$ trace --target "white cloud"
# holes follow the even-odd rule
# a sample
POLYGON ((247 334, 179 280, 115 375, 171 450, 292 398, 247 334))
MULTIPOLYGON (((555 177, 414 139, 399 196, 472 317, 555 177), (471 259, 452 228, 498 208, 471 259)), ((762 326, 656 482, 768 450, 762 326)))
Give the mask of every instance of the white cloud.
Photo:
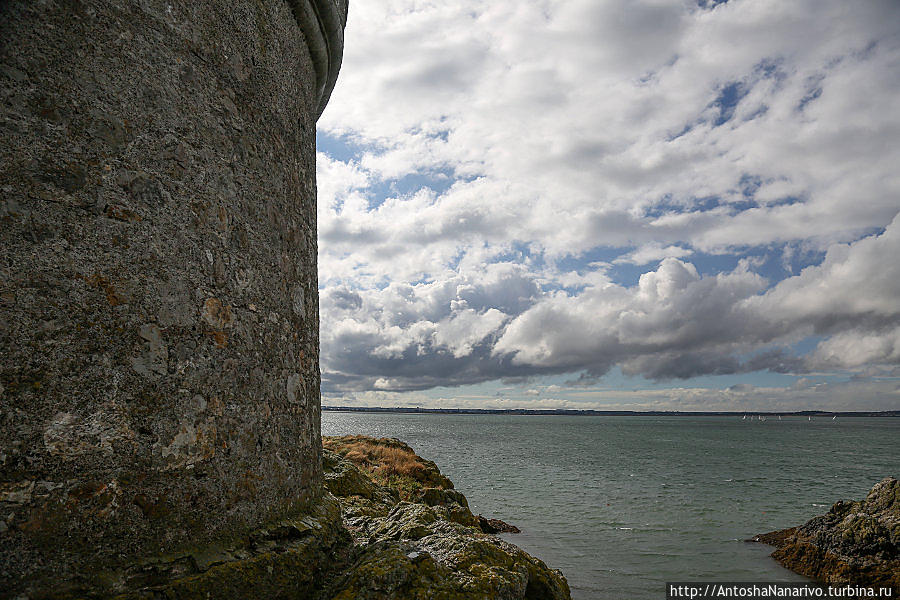
POLYGON ((770 343, 798 339, 810 333, 839 334, 820 344, 811 364, 848 368, 898 362, 896 338, 900 315, 900 216, 881 234, 850 244, 832 245, 821 265, 810 267, 765 291, 766 281, 742 265, 732 272, 701 278, 692 264, 672 258, 664 259, 657 270, 643 274, 634 289, 611 285, 590 288, 575 296, 558 294, 540 301, 511 322, 493 349, 495 354, 513 354, 513 363, 578 370, 586 369, 602 373, 617 363, 627 372, 656 378, 739 372, 747 368, 737 356, 770 343))
POLYGON ((627 372, 658 378, 764 369, 795 371, 826 369, 889 372, 897 362, 898 291, 896 215, 900 209, 900 113, 894 107, 900 91, 900 5, 889 0, 850 4, 836 0, 732 0, 707 11, 686 0, 532 0, 516 2, 394 0, 351 7, 344 66, 330 105, 319 122, 320 132, 358 145, 361 155, 346 163, 320 153, 318 169, 323 375, 327 389, 405 390, 582 369, 599 375, 615 364, 627 372), (787 347, 810 334, 824 337, 812 355, 796 358, 787 347), (433 178, 406 194, 383 191, 407 176, 433 178), (615 282, 615 267, 645 267, 639 283, 615 282), (757 257, 782 251, 783 270, 776 278, 757 257), (828 250, 822 262, 788 278, 795 262, 828 250), (734 266, 714 257, 739 256, 752 248, 756 258, 734 266))
POLYGON ((894 257, 900 255, 900 218, 882 233, 851 244, 834 244, 821 265, 810 267, 767 290, 767 281, 742 261, 735 270, 702 277, 693 265, 672 257, 664 259, 656 270, 642 274, 636 287, 619 286, 604 279, 576 293, 543 291, 524 267, 507 263, 486 264, 479 274, 411 285, 393 283, 381 290, 354 291, 336 286, 322 293, 323 345, 330 350, 322 360, 326 375, 338 388, 363 389, 380 379, 379 389, 411 389, 476 382, 501 377, 584 370, 600 376, 618 364, 624 373, 653 379, 686 378, 700 375, 741 373, 765 368, 801 372, 814 368, 858 368, 862 366, 897 365, 900 324, 900 265, 894 257), (776 350, 813 333, 830 335, 806 361, 776 350))
POLYGON ((633 251, 619 257, 612 262, 617 263, 628 263, 641 266, 651 263, 654 263, 666 258, 680 258, 689 256, 694 253, 692 250, 673 245, 665 247, 659 244, 651 242, 633 251))
POLYGON ((749 306, 772 320, 777 316, 779 326, 794 326, 798 323, 813 323, 819 331, 824 333, 866 323, 878 328, 896 319, 900 313, 900 241, 900 215, 890 223, 882 234, 868 237, 851 244, 833 244, 821 264, 804 269, 799 275, 785 280, 764 296, 751 302, 749 306))

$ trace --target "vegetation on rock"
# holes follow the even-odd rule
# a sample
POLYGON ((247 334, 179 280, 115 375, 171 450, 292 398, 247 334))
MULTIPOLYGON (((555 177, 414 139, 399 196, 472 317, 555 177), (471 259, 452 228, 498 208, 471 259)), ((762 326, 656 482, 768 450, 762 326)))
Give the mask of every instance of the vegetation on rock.
POLYGON ((339 454, 353 463, 377 484, 397 490, 401 499, 407 500, 424 488, 453 489, 453 484, 447 477, 443 476, 435 463, 416 455, 412 448, 400 440, 389 438, 375 438, 359 435, 323 438, 323 447, 339 454))
POLYGON ((440 471, 434 463, 421 458, 407 445, 397 440, 347 436, 340 438, 324 438, 323 462, 326 488, 341 502, 345 525, 353 537, 353 545, 347 557, 347 563, 327 585, 322 597, 335 600, 364 599, 439 599, 560 600, 571 597, 565 576, 517 547, 482 531, 478 518, 471 513, 466 499, 440 471))

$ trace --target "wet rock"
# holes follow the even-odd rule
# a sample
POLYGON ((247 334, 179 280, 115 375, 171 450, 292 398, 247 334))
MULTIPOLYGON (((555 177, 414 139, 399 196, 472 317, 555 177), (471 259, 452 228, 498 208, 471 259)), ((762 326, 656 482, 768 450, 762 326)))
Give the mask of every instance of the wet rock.
POLYGON ((479 514, 477 515, 478 525, 483 532, 488 534, 505 533, 519 533, 522 531, 517 527, 499 519, 493 518, 487 518, 479 514))

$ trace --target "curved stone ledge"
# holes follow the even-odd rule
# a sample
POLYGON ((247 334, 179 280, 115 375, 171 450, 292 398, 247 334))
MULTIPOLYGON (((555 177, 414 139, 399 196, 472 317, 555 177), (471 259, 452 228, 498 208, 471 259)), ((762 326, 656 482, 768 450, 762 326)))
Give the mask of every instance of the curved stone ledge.
POLYGON ((296 19, 306 39, 314 67, 316 79, 316 119, 320 116, 328 102, 336 81, 341 64, 343 51, 344 33, 347 16, 348 0, 288 0, 293 10, 296 19))

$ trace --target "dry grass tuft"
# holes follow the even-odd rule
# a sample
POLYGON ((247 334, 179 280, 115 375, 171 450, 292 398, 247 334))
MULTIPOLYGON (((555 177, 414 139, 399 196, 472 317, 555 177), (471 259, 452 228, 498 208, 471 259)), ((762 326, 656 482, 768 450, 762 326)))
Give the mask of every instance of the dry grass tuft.
POLYGON ((411 477, 418 480, 425 474, 425 467, 414 453, 397 448, 378 446, 370 446, 362 444, 355 444, 344 456, 356 463, 371 466, 380 473, 387 475, 393 474, 403 476, 411 477))
POLYGON ((327 449, 338 453, 350 460, 379 484, 398 489, 403 498, 424 487, 437 487, 448 490, 454 486, 451 481, 442 475, 435 464, 417 455, 407 444, 392 438, 374 438, 360 435, 336 437, 327 436, 323 437, 323 446, 327 449))

